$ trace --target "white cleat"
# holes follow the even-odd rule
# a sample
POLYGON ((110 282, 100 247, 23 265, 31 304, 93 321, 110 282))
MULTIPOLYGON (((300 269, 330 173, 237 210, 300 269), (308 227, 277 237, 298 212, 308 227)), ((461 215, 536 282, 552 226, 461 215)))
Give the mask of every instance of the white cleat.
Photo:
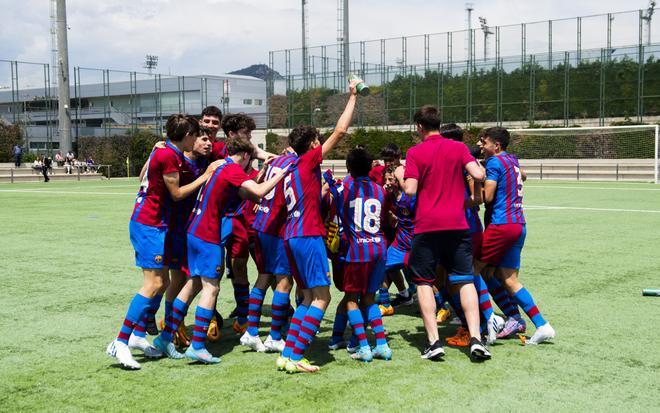
POLYGON ((258 336, 252 336, 246 331, 240 339, 240 344, 244 346, 248 347, 258 352, 266 352, 266 348, 264 344, 258 336))
POLYGON ((267 352, 276 352, 281 353, 283 350, 285 346, 285 342, 283 339, 277 340, 275 340, 269 335, 265 341, 264 344, 265 348, 267 352))
POLYGON ((503 318, 493 313, 487 323, 488 333, 486 341, 488 345, 492 345, 496 342, 498 333, 501 332, 504 327, 505 322, 503 318))
POLYGON ((555 330, 553 328, 550 324, 551 323, 547 323, 542 326, 536 329, 535 333, 533 335, 530 339, 526 341, 526 345, 537 345, 544 342, 554 338, 556 334, 555 330))
POLYGON ((147 358, 159 358, 163 356, 163 353, 157 348, 152 345, 145 337, 141 337, 131 334, 128 342, 128 346, 130 349, 134 349, 142 351, 147 358))
POLYGON ((112 357, 115 357, 119 363, 119 364, 128 369, 137 370, 141 368, 140 364, 133 358, 129 347, 124 343, 117 340, 113 340, 108 346, 105 352, 112 357))

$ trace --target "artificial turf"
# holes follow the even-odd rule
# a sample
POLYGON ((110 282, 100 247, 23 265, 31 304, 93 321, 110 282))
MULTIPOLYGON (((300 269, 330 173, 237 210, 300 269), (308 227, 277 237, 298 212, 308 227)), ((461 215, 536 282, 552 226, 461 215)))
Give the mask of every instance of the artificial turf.
MULTIPOLYGON (((317 375, 288 375, 275 370, 275 355, 249 352, 238 345, 238 338, 227 322, 220 341, 209 345, 210 351, 223 359, 218 366, 195 365, 185 360, 144 361, 141 371, 123 371, 105 353, 105 346, 115 337, 130 299, 141 284, 141 271, 133 266, 133 253, 128 237, 128 222, 138 184, 135 180, 0 185, 0 240, 2 285, 0 296, 0 411, 354 411, 413 411, 472 410, 507 411, 655 411, 660 387, 660 353, 656 341, 660 324, 660 298, 641 297, 641 288, 660 288, 660 257, 658 246, 660 223, 660 187, 649 184, 530 181, 524 186, 528 230, 520 278, 536 299, 539 309, 558 331, 554 343, 524 348, 518 340, 501 341, 491 347, 494 359, 482 364, 471 363, 464 350, 446 347, 445 361, 431 363, 418 357, 426 339, 416 305, 383 320, 395 358, 366 364, 351 360, 345 351, 327 351, 335 305, 341 294, 333 288, 333 301, 308 356, 323 368, 317 375)), ((219 310, 226 316, 234 305, 230 282, 222 281, 219 310)), ((261 328, 262 339, 267 335, 271 293, 267 294, 261 328)), ((454 326, 440 325, 440 336, 454 335, 454 326)), ((255 269, 250 265, 250 280, 255 280, 255 269)), ((529 321, 528 335, 534 331, 529 321)))

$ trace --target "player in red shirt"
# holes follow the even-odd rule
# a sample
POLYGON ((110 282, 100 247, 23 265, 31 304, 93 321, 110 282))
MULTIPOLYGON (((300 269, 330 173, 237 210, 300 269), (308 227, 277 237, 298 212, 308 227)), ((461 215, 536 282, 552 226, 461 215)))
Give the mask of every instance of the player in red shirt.
POLYGON ((475 288, 472 263, 471 242, 464 210, 465 194, 465 171, 477 181, 483 181, 485 173, 464 144, 444 138, 439 134, 440 122, 437 108, 425 105, 414 114, 418 134, 424 138, 423 142, 409 149, 406 158, 405 175, 402 167, 397 169, 396 174, 402 188, 408 196, 417 195, 417 209, 414 225, 414 233, 409 263, 417 289, 417 294, 429 344, 422 354, 424 359, 436 359, 445 355, 438 336, 435 300, 432 287, 436 277, 436 268, 439 263, 446 270, 451 290, 460 292, 461 301, 471 338, 470 345, 470 355, 475 360, 486 360, 492 356, 481 342, 479 305, 477 292, 475 288))
POLYGON ((149 312, 155 313, 160 305, 161 299, 169 284, 168 266, 170 257, 165 254, 165 238, 170 221, 172 201, 180 201, 193 193, 203 184, 218 164, 213 164, 204 175, 187 185, 180 187, 180 175, 184 161, 184 151, 190 151, 200 132, 199 122, 192 117, 181 114, 171 115, 166 124, 168 140, 164 148, 159 148, 153 151, 149 158, 148 165, 137 196, 129 228, 131 242, 135 250, 136 265, 142 268, 144 277, 143 286, 132 300, 117 339, 108 345, 106 352, 117 359, 122 366, 131 369, 140 369, 140 364, 131 356, 130 347, 142 349, 148 357, 161 357, 161 352, 151 346, 144 336, 140 337, 133 334, 138 325, 144 326, 149 312))
POLYGON ((321 176, 320 165, 324 156, 331 151, 346 133, 351 122, 357 99, 356 86, 358 81, 351 81, 349 100, 332 133, 322 145, 318 130, 308 126, 300 126, 293 129, 289 136, 289 143, 298 156, 285 180, 285 196, 288 214, 284 233, 285 245, 292 273, 299 288, 303 289, 304 301, 296 310, 292 318, 284 350, 277 361, 277 367, 288 372, 315 372, 320 369, 302 357, 317 331, 330 300, 328 259, 323 238, 325 230, 321 213, 321 176))

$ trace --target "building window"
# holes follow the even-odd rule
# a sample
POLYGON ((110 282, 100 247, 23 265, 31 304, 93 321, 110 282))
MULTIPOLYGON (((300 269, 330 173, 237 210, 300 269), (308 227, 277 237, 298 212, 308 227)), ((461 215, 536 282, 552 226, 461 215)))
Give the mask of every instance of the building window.
POLYGON ((252 99, 243 99, 243 104, 246 105, 252 105, 252 99))
POLYGON ((262 106, 263 104, 263 100, 261 99, 255 99, 254 102, 255 105, 258 106, 262 106))

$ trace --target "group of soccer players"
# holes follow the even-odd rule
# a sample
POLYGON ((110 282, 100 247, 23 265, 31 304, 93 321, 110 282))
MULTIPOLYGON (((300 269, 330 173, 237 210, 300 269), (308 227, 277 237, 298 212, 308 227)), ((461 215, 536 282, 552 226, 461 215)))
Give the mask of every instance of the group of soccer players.
POLYGON ((141 350, 146 357, 186 358, 207 364, 221 362, 205 348, 207 340, 218 340, 222 319, 216 308, 221 278, 229 267, 236 304, 232 329, 241 335, 240 343, 258 352, 278 352, 277 368, 290 373, 319 371, 319 367, 304 358, 330 303, 330 258, 334 285, 344 294, 337 306, 330 349, 346 348, 355 360, 392 359, 382 318, 393 314, 393 305, 411 303, 416 293, 429 342, 421 358, 437 359, 445 355, 437 331, 437 304, 443 307, 446 298, 462 324, 455 337, 448 338, 448 344, 469 346, 473 361, 491 358, 487 345, 499 338, 525 333, 526 326, 517 307, 521 307, 537 328, 527 344, 538 344, 556 335, 517 277, 526 232, 522 206, 523 173, 515 156, 505 152, 510 138, 505 128, 486 128, 479 141, 486 168, 476 161, 462 141, 462 130, 454 124, 441 126, 436 108, 422 107, 414 116, 422 142, 408 151, 404 168, 399 148, 390 144, 381 152, 386 165, 378 165, 362 146, 350 150, 346 162, 349 175, 340 179, 329 172, 321 173, 321 163, 348 131, 357 101, 356 80, 350 82, 348 102, 331 135, 325 139, 311 126, 298 126, 289 133, 289 147, 280 155, 269 154, 250 143, 254 121, 245 114, 222 115, 216 107, 205 108, 200 121, 184 114, 172 115, 166 123, 167 140, 156 145, 144 167, 129 229, 137 266, 142 268, 145 281, 130 303, 118 335, 106 351, 128 370, 141 368, 130 351, 141 350), (266 290, 273 289, 271 326, 265 342, 257 335, 266 290), (199 293, 192 336, 189 340, 183 323, 193 300, 199 293), (145 333, 158 334, 154 319, 165 294, 163 329, 151 345, 145 333), (259 274, 250 292, 247 274, 247 261, 252 252, 259 274), (507 317, 506 323, 492 311, 491 296, 507 317), (486 202, 485 231, 477 213, 482 202, 486 202), (389 285, 394 283, 399 292, 390 304, 389 285), (252 169, 253 159, 265 161, 260 172, 252 169), (370 346, 366 328, 371 327, 376 346, 370 346), (353 333, 347 343, 343 336, 349 324, 353 333), (296 306, 290 304, 294 284, 296 306), (221 126, 226 139, 216 137, 221 126))

